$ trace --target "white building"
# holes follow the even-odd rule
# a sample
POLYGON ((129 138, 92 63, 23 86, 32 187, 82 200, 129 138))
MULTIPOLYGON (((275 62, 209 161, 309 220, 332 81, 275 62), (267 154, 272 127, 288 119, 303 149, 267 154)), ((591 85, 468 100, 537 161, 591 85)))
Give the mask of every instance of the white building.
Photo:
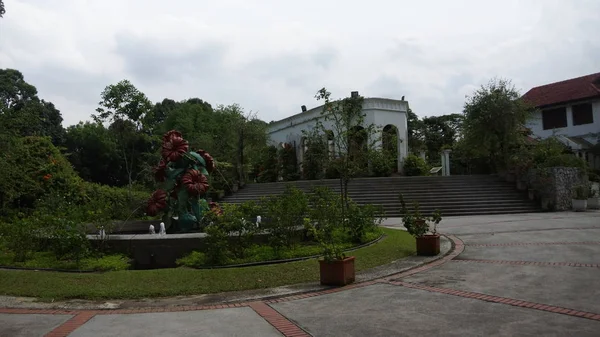
MULTIPOLYGON (((397 158, 398 172, 402 172, 402 163, 408 152, 408 146, 407 141, 408 137, 407 118, 408 102, 404 100, 398 100, 382 98, 365 98, 363 103, 362 110, 365 115, 364 123, 367 125, 373 124, 386 131, 395 130, 397 133, 398 151, 397 158)), ((280 146, 286 143, 295 147, 299 165, 301 166, 306 149, 303 137, 302 130, 310 130, 314 128, 317 120, 320 120, 326 130, 331 130, 332 135, 329 139, 330 153, 335 149, 333 143, 338 135, 334 134, 334 130, 333 125, 330 121, 326 121, 321 114, 323 107, 322 105, 308 110, 302 105, 302 112, 278 121, 272 122, 269 126, 268 134, 272 145, 280 146)), ((353 92, 352 95, 358 95, 358 92, 353 92)), ((377 146, 381 146, 380 141, 377 146)))
POLYGON ((538 109, 536 113, 528 125, 534 135, 543 138, 555 135, 574 150, 579 157, 586 159, 592 168, 600 169, 600 155, 591 153, 593 147, 597 147, 600 130, 600 73, 596 73, 585 76, 540 86, 531 89, 523 96, 524 100, 538 109))

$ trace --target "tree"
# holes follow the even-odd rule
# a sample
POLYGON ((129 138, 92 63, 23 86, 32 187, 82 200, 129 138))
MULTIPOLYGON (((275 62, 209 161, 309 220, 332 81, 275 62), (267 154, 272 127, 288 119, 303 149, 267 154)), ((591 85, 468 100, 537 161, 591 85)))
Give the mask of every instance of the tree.
MULTIPOLYGON (((367 163, 368 153, 376 141, 373 137, 376 133, 374 124, 365 125, 365 115, 362 111, 362 105, 365 97, 357 95, 342 99, 333 101, 330 99, 331 93, 322 87, 315 96, 317 100, 324 100, 324 105, 321 114, 325 120, 331 123, 335 137, 334 146, 339 157, 330 164, 338 171, 340 178, 340 192, 343 203, 342 210, 342 215, 344 217, 349 206, 348 195, 348 186, 350 181, 359 174, 363 172, 367 163)), ((322 130, 323 134, 328 131, 322 130)), ((322 128, 323 124, 319 124, 322 128)))
POLYGON ((109 128, 115 136, 121 152, 127 174, 128 184, 131 190, 134 179, 134 172, 142 173, 145 170, 136 170, 137 162, 140 159, 141 153, 152 146, 151 131, 150 127, 153 125, 152 104, 145 94, 139 91, 132 83, 127 80, 123 80, 116 84, 107 86, 101 94, 101 100, 97 109, 98 114, 93 116, 94 120, 98 123, 109 123, 109 128))
POLYGON ((0 17, 4 17, 2 16, 4 15, 6 11, 5 12, 5 7, 3 1, 4 0, 0 0, 0 17))
POLYGON ((101 123, 80 122, 79 124, 67 127, 65 145, 69 160, 75 169, 84 180, 112 186, 122 186, 127 184, 127 175, 123 166, 123 162, 119 148, 115 138, 108 129, 104 127, 101 123))
POLYGON ((518 145, 522 138, 525 125, 531 114, 531 109, 520 99, 520 95, 510 81, 502 79, 493 79, 486 85, 475 91, 473 95, 468 98, 464 106, 464 138, 467 146, 478 156, 486 157, 494 168, 501 170, 505 168, 512 148, 518 145))
POLYGON ((461 133, 463 118, 463 114, 451 114, 447 115, 424 117, 421 123, 424 147, 426 148, 428 157, 431 162, 437 162, 441 150, 445 147, 452 147, 455 143, 461 133))
POLYGON ((417 153, 424 148, 423 131, 423 123, 415 113, 408 107, 407 116, 408 140, 409 151, 413 153, 417 153))
POLYGON ((64 130, 62 126, 62 117, 60 111, 56 109, 52 103, 39 99, 37 95, 37 89, 32 85, 25 81, 22 73, 17 70, 11 69, 0 69, 0 126, 4 132, 9 132, 16 136, 47 136, 51 137, 53 144, 58 145, 62 143, 64 135, 64 130))

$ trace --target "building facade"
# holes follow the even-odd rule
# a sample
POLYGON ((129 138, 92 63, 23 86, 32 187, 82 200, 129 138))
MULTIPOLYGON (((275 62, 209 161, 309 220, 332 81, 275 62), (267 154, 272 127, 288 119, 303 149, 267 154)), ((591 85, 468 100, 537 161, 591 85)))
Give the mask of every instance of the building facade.
MULTIPOLYGON (((323 105, 308 110, 302 105, 302 112, 278 121, 270 123, 268 133, 271 144, 279 147, 288 144, 295 147, 298 165, 301 169, 304 156, 307 149, 302 130, 313 130, 318 120, 328 132, 328 141, 329 151, 332 156, 337 156, 334 143, 339 135, 335 134, 335 129, 331 121, 327 121, 322 115, 323 105)), ((408 102, 404 100, 398 100, 382 98, 364 98, 362 109, 365 116, 364 121, 365 125, 375 124, 381 132, 395 132, 397 137, 397 171, 402 173, 402 163, 408 152, 408 131, 407 120, 408 102)), ((376 147, 382 148, 381 140, 376 142, 376 147)))
POLYGON ((580 77, 536 87, 528 91, 522 98, 527 102, 538 109, 528 124, 528 127, 534 135, 543 138, 555 136, 566 145, 572 148, 576 155, 587 160, 591 168, 600 169, 600 156, 598 152, 598 140, 600 136, 600 72, 580 77))

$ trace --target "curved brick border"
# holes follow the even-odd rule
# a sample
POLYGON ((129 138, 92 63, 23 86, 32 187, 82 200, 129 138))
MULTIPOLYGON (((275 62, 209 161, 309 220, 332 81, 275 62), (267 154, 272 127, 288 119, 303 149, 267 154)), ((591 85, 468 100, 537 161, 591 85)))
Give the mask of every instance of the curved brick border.
POLYGON ((554 267, 579 267, 600 268, 600 264, 587 264, 581 263, 559 262, 547 262, 525 261, 497 260, 471 259, 456 259, 452 262, 462 262, 481 263, 498 264, 521 265, 547 266, 554 267))
POLYGON ((388 284, 407 287, 408 288, 416 289, 462 297, 480 300, 490 302, 515 306, 524 308, 533 309, 572 316, 600 321, 600 314, 576 310, 568 308, 560 307, 538 303, 519 300, 496 296, 447 288, 434 287, 399 281, 389 281, 388 284))

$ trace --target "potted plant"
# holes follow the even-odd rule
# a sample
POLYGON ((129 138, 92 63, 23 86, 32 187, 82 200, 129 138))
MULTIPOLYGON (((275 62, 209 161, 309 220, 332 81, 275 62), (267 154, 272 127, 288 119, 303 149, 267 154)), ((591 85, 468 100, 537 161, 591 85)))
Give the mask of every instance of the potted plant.
POLYGON ((321 285, 338 286, 343 286, 355 282, 355 264, 354 266, 355 257, 351 256, 347 257, 342 250, 332 227, 326 224, 313 224, 309 218, 304 218, 304 224, 305 228, 310 235, 316 239, 322 249, 323 259, 319 260, 320 278, 321 285))
POLYGON ((585 211, 587 207, 588 191, 588 190, 587 186, 583 184, 575 185, 573 191, 572 206, 574 211, 585 211))
POLYGON ((592 209, 600 209, 600 195, 597 190, 596 191, 591 183, 589 187, 587 203, 587 208, 592 209))
POLYGON ((434 256, 440 254, 440 236, 437 232, 437 226, 442 219, 440 211, 436 209, 431 218, 427 218, 421 215, 419 208, 419 204, 415 201, 414 206, 414 210, 411 214, 408 210, 402 194, 401 193, 400 199, 402 210, 402 217, 404 226, 411 235, 415 237, 416 241, 417 255, 422 256, 434 256), (433 224, 433 229, 429 228, 433 224))

